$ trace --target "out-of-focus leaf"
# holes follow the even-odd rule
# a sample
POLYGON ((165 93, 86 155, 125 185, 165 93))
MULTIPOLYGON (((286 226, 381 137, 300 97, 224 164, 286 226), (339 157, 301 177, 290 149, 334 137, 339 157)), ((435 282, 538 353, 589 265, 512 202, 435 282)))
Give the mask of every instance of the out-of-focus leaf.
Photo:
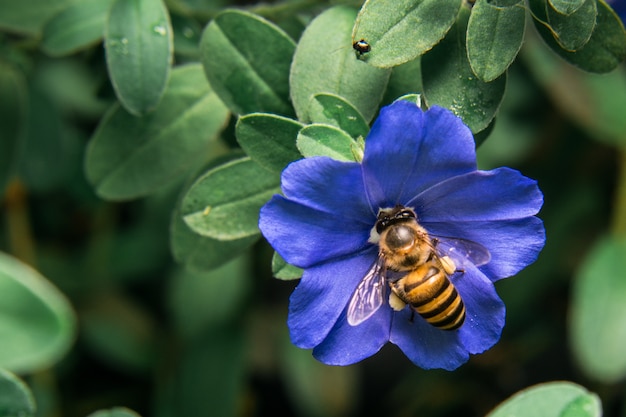
POLYGON ((289 264, 275 251, 272 260, 272 272, 274 277, 283 280, 288 280, 299 279, 302 275, 303 271, 302 269, 289 264))
POLYGON ((173 72, 168 88, 160 105, 155 111, 141 118, 134 117, 119 106, 115 105, 102 120, 88 146, 85 165, 88 179, 100 197, 115 200, 132 199, 150 194, 161 188, 163 184, 178 178, 206 158, 209 144, 227 122, 228 110, 210 89, 199 63, 176 68, 173 72))
POLYGON ((103 410, 99 410, 88 415, 87 417, 141 417, 139 414, 132 410, 124 407, 114 407, 114 408, 103 410))
POLYGON ((626 357, 623 353, 623 347, 626 342, 626 282, 623 278, 623 272, 626 267, 626 239, 610 238, 602 238, 585 259, 576 277, 571 308, 571 340, 574 352, 582 368, 590 377, 612 384, 626 376, 626 357))
POLYGON ((16 372, 32 372, 51 366, 65 355, 74 339, 76 321, 72 308, 64 295, 36 271, 7 254, 0 253, 0 341, 0 367, 16 372))
POLYGON ((506 73, 487 84, 474 75, 467 58, 465 33, 469 16, 469 10, 462 8, 457 21, 445 38, 431 51, 422 57, 422 78, 424 89, 424 98, 428 106, 437 105, 450 109, 466 123, 474 133, 478 133, 487 127, 496 114, 504 94, 506 82, 506 73))
POLYGON ((105 22, 110 8, 114 0, 85 0, 74 4, 64 10, 45 24, 43 31, 43 37, 41 46, 44 52, 52 56, 59 56, 71 54, 94 44, 100 41, 103 38, 105 22))
POLYGON ((169 78, 173 52, 173 35, 168 12, 161 0, 115 0, 111 8, 105 27, 105 44, 107 65, 112 84, 118 98, 126 110, 135 115, 142 115, 154 109, 161 100, 169 78))
POLYGON ((371 51, 363 55, 362 59, 372 65, 383 68, 393 67, 410 61, 423 54, 434 46, 443 38, 454 22, 461 5, 461 0, 394 0, 392 7, 387 0, 367 0, 359 12, 354 27, 352 38, 354 42, 363 39, 371 45, 371 51))
POLYGON ((312 97, 320 93, 334 94, 343 97, 355 107, 362 114, 366 121, 370 121, 377 111, 387 83, 390 71, 373 67, 356 58, 349 33, 356 16, 356 10, 342 5, 327 10, 313 20, 301 37, 294 55, 290 78, 291 98, 299 120, 306 122, 310 121, 309 108, 312 97))
POLYGON ((174 277, 169 292, 169 303, 177 328, 187 340, 201 336, 206 329, 218 326, 236 317, 243 306, 244 298, 252 284, 249 272, 249 263, 244 255, 239 257, 211 271, 198 273, 182 270, 178 270, 174 277))
POLYGON ((200 50, 199 45, 202 32, 202 28, 198 22, 190 17, 174 14, 170 16, 174 35, 174 50, 176 55, 185 57, 198 62, 200 58, 200 50))
POLYGON ((478 0, 472 9, 467 28, 467 53, 472 70, 482 81, 489 82, 494 80, 504 73, 514 60, 520 50, 524 36, 526 12, 523 0, 509 2, 512 4, 503 5, 495 4, 487 0, 478 0))
POLYGON ((597 5, 596 7, 597 0, 587 0, 575 11, 568 15, 564 15, 559 13, 550 7, 547 8, 547 16, 549 24, 554 33, 556 41, 567 51, 576 51, 585 45, 590 39, 596 23, 597 5))
POLYGON ((0 180, 0 195, 2 195, 15 167, 15 161, 18 155, 19 143, 22 137, 25 126, 26 111, 28 94, 23 75, 15 69, 10 66, 0 63, 0 180))
POLYGON ((244 326, 237 322, 232 322, 217 328, 205 329, 205 332, 184 345, 179 352, 174 372, 162 385, 162 390, 156 397, 155 417, 179 416, 234 416, 238 414, 249 377, 245 372, 247 368, 247 347, 244 326))
POLYGON ((626 148, 626 119, 623 111, 626 107, 626 73, 622 67, 608 74, 590 74, 579 71, 561 60, 549 51, 536 37, 529 36, 526 41, 526 46, 523 51, 523 56, 535 78, 547 91, 556 105, 576 123, 585 128, 594 139, 616 146, 626 148))
POLYGON ((290 66, 295 47, 293 40, 277 26, 256 15, 241 11, 229 10, 221 13, 205 28, 200 45, 202 61, 209 82, 218 95, 234 113, 241 114, 256 112, 276 113, 287 116, 293 115, 293 110, 289 101, 288 79, 290 66))
POLYGON ((577 11, 585 2, 585 0, 549 0, 549 4, 559 13, 564 15, 568 15, 577 11))
POLYGON ((235 132, 238 142, 247 155, 260 165, 269 170, 280 173, 289 163, 302 157, 296 146, 297 134, 304 125, 294 120, 273 114, 257 113, 251 113, 239 118, 236 125, 235 132))
POLYGON ((4 29, 11 32, 32 36, 38 35, 47 21, 55 15, 79 0, 22 0, 18 1, 8 0, 4 0, 0 2, 0 28, 4 29))
POLYGON ((387 87, 383 101, 384 104, 395 101, 399 97, 408 94, 415 94, 423 92, 422 80, 421 59, 419 56, 418 58, 393 68, 387 87))
POLYGON ((355 161, 354 147, 356 143, 348 133, 332 125, 312 124, 302 129, 298 135, 297 144, 299 150, 305 157, 320 156, 327 156, 340 161, 355 161))
POLYGON ((546 11, 546 0, 529 0, 529 4, 534 17, 535 25, 545 42, 558 54, 567 61, 585 71, 597 73, 604 73, 612 71, 626 58, 626 31, 620 19, 608 5, 601 1, 596 3, 597 9, 596 26, 587 43, 581 48, 574 52, 569 52, 563 49, 555 40, 551 31, 546 25, 547 20, 546 11))
POLYGON ((602 413, 600 400, 597 395, 574 383, 563 381, 539 384, 521 391, 508 399, 486 416, 489 417, 575 417, 600 417, 602 413))
POLYGON ((34 417, 36 409, 35 401, 31 391, 27 385, 20 379, 11 373, 3 369, 0 369, 0 417, 34 417))
POLYGON ((245 157, 224 164, 210 170, 196 180, 182 200, 181 213, 186 224, 198 234, 220 240, 235 240, 259 235, 258 224, 259 210, 270 198, 274 194, 279 192, 279 174, 266 170, 249 158, 245 157))
POLYGON ((146 371, 150 369, 156 357, 156 325, 147 312, 118 293, 110 292, 105 292, 90 300, 88 308, 81 313, 82 335, 86 343, 97 356, 114 368, 125 371, 146 371))
POLYGON ((348 133, 354 138, 365 137, 369 131, 369 126, 359 111, 350 103, 342 97, 332 94, 317 94, 312 97, 309 109, 309 114, 313 123, 329 124, 337 127, 348 133))

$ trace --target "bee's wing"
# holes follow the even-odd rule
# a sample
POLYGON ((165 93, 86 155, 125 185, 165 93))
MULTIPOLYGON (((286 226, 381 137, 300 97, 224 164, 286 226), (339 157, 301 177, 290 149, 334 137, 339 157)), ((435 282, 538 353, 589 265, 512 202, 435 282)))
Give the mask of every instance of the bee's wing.
POLYGON ((369 318, 380 308, 384 300, 384 288, 385 284, 384 269, 384 263, 380 257, 368 271, 357 287, 348 305, 347 318, 348 323, 352 326, 356 326, 369 318))
POLYGON ((436 239, 436 250, 439 256, 449 256, 457 263, 462 267, 470 263, 477 267, 487 264, 490 261, 491 257, 489 250, 479 243, 460 238, 443 237, 437 236, 436 239))

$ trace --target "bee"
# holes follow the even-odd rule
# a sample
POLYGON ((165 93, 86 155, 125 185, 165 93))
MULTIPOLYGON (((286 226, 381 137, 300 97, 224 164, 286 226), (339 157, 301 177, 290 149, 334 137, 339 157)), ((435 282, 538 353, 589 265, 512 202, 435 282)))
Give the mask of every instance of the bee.
POLYGON ((384 301, 386 289, 390 289, 389 304, 396 311, 402 310, 407 304, 427 322, 437 328, 444 330, 454 330, 461 327, 465 319, 465 305, 450 277, 457 272, 463 273, 463 269, 457 269, 455 260, 461 265, 468 261, 477 266, 484 265, 490 261, 490 252, 478 243, 462 239, 431 237, 427 231, 418 223, 416 214, 413 209, 399 205, 393 208, 380 210, 370 241, 379 245, 379 251, 377 259, 357 287, 348 305, 347 318, 349 324, 355 326, 368 319, 380 308, 384 301))
POLYGON ((360 39, 360 40, 354 42, 353 44, 353 48, 359 55, 360 56, 371 51, 371 45, 366 41, 364 39, 360 39))

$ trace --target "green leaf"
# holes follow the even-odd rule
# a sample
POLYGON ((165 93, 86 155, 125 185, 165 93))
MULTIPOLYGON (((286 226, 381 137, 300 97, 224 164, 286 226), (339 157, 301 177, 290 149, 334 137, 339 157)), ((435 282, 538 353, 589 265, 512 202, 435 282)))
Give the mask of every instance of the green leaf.
POLYGON ((293 40, 283 31, 275 25, 256 15, 241 11, 229 10, 221 13, 205 28, 200 45, 202 61, 208 80, 218 95, 234 113, 243 114, 255 112, 276 113, 288 116, 294 115, 289 99, 289 70, 295 47, 293 40))
POLYGON ((626 267, 626 239, 606 237, 598 241, 581 266, 575 278, 572 301, 570 334, 574 353, 583 370, 590 376, 606 383, 613 383, 626 377, 626 358, 623 347, 626 343, 626 282, 623 278, 623 272, 626 267))
POLYGON ((622 68, 607 74, 595 74, 582 72, 571 66, 550 52, 546 46, 536 38, 528 37, 523 53, 529 67, 535 78, 545 89, 550 95, 553 101, 572 121, 581 126, 596 140, 626 149, 626 120, 623 109, 626 108, 626 78, 622 68))
POLYGON ((247 256, 239 257, 211 271, 195 272, 180 270, 174 275, 168 293, 168 303, 177 329, 188 341, 205 333, 208 328, 217 327, 240 315, 247 295, 252 286, 252 278, 249 273, 250 267, 247 256))
POLYGON ((268 170, 280 173, 289 163, 302 157, 296 146, 296 140, 298 132, 304 126, 295 120, 272 114, 254 113, 239 117, 235 129, 235 133, 238 142, 247 155, 260 165, 268 170))
POLYGON ((43 51, 52 56, 61 56, 71 54, 97 43, 102 39, 106 20, 110 7, 114 0, 84 0, 67 8, 46 23, 43 30, 43 37, 41 47, 43 51))
POLYGON ((173 14, 170 17, 171 19, 174 37, 174 51, 176 55, 184 57, 194 61, 200 61, 200 51, 199 46, 202 32, 202 28, 197 21, 190 17, 173 14))
POLYGON ((586 0, 549 0, 549 4, 554 10, 560 14, 565 15, 569 15, 577 11, 581 7, 582 7, 586 0))
POLYGON ((489 82, 494 80, 504 73, 514 60, 520 50, 524 36, 526 11, 523 0, 517 2, 511 5, 501 6, 492 3, 488 0, 478 0, 472 10, 467 29, 467 53, 472 70, 482 81, 489 82))
POLYGON ((356 16, 356 10, 343 6, 337 6, 327 10, 315 18, 302 35, 296 49, 291 68, 290 84, 292 101, 299 119, 304 122, 311 121, 309 109, 312 97, 320 93, 334 94, 343 97, 355 107, 362 114, 366 121, 370 121, 377 111, 391 71, 373 67, 364 63, 356 58, 349 33, 356 16))
POLYGON ((535 25, 542 37, 550 47, 554 51, 568 62, 585 71, 596 73, 605 73, 614 70, 626 57, 626 31, 620 19, 610 7, 603 1, 597 2, 596 26, 587 43, 581 48, 574 52, 569 52, 563 49, 555 40, 551 31, 547 25, 546 8, 546 0, 530 0, 529 4, 535 20, 535 25))
POLYGON ((145 372, 151 369, 157 356, 156 344, 157 338, 157 324, 147 311, 120 293, 111 291, 100 291, 97 296, 90 297, 88 305, 81 312, 81 334, 82 340, 90 349, 91 353, 97 356, 111 367, 128 372, 145 372))
POLYGON ((437 45, 434 49, 422 57, 422 77, 424 88, 424 98, 428 106, 437 105, 450 109, 466 123, 474 133, 478 133, 487 127, 495 115, 503 98, 506 82, 506 74, 502 75, 493 81, 486 83, 475 76, 470 66, 465 48, 466 42, 465 36, 469 14, 469 10, 462 8, 457 21, 444 40, 437 45))
POLYGON ((489 417, 575 417, 598 417, 602 415, 600 401, 596 394, 591 393, 584 388, 571 382, 559 381, 539 384, 521 391, 508 399, 486 416, 489 417))
POLYGON ((12 175, 15 168, 15 164, 18 154, 19 144, 22 140, 25 127, 25 122, 27 114, 27 102, 28 94, 24 76, 14 68, 0 62, 0 131, 2 135, 0 142, 0 195, 4 194, 3 192, 12 175))
POLYGON ((32 393, 28 386, 20 379, 11 373, 3 369, 0 369, 0 417, 35 417, 36 405, 32 393))
POLYGON ((130 409, 123 407, 114 407, 109 409, 103 410, 99 410, 88 415, 87 417, 140 417, 140 415, 134 411, 130 409))
POLYGON ((305 127, 299 132, 297 140, 297 146, 301 154, 306 157, 321 156, 327 156, 340 161, 346 161, 355 162, 355 149, 356 143, 348 133, 332 125, 312 124, 305 127))
POLYGON ((408 62, 423 54, 439 42, 446 34, 454 22, 462 2, 458 0, 394 0, 392 8, 387 0, 367 0, 359 12, 352 35, 353 42, 363 39, 371 45, 371 51, 363 55, 362 59, 372 65, 383 68, 395 66, 408 62))
POLYGON ((289 264, 275 251, 272 258, 272 273, 274 277, 283 280, 292 280, 301 278, 303 271, 302 269, 289 264))
POLYGON ((186 269, 192 272, 199 272, 211 270, 219 266, 237 256, 257 241, 259 236, 255 235, 238 239, 224 241, 210 238, 193 232, 184 221, 178 210, 174 214, 173 224, 171 227, 171 245, 173 254, 176 260, 184 265, 186 269))
POLYGON ((309 110, 309 114, 313 123, 329 124, 337 127, 348 133, 354 138, 365 137, 369 131, 369 127, 366 121, 359 111, 350 103, 342 97, 332 94, 323 94, 315 94, 311 99, 309 110))
POLYGON ((105 43, 107 67, 116 95, 126 110, 135 115, 146 114, 157 106, 162 97, 169 79, 173 50, 173 36, 168 12, 161 0, 115 0, 105 26, 105 43))
POLYGON ((61 292, 36 271, 9 255, 0 252, 0 341, 0 367, 19 373, 33 372, 51 366, 66 354, 74 340, 76 320, 70 304, 61 292))
POLYGON ((415 94, 422 93, 423 89, 422 82, 421 57, 420 57, 401 65, 394 67, 392 71, 384 98, 382 103, 389 103, 395 101, 398 97, 410 94, 415 94))
POLYGON ((182 200, 181 213, 184 220, 189 227, 198 234, 220 240, 233 240, 259 235, 258 224, 259 210, 270 198, 274 194, 279 192, 279 175, 263 168, 251 159, 247 157, 229 162, 210 170, 196 180, 182 200))
POLYGON ((199 64, 178 67, 174 70, 163 100, 155 111, 141 118, 135 117, 116 105, 103 118, 88 146, 85 165, 87 177, 99 196, 107 199, 118 200, 137 198, 157 191, 163 184, 174 180, 187 172, 194 162, 199 163, 205 158, 209 143, 222 129, 228 118, 228 110, 210 89, 199 64))
POLYGON ((580 8, 568 15, 559 14, 558 12, 550 7, 547 8, 547 20, 549 25, 553 31, 553 36, 563 49, 567 51, 576 51, 583 47, 590 39, 596 25, 597 5, 596 7, 597 0, 586 0, 580 8))
POLYGON ((5 0, 0 2, 0 28, 15 33, 33 36, 39 35, 45 23, 55 15, 71 5, 78 2, 78 0, 21 0, 19 1, 5 0))

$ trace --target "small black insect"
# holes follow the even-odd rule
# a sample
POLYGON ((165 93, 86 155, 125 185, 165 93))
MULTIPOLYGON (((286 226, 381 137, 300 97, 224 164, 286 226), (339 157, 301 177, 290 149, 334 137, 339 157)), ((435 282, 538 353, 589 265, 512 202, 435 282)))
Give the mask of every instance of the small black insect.
POLYGON ((363 39, 360 40, 355 42, 354 41, 353 46, 354 50, 358 52, 360 56, 371 51, 371 46, 368 42, 363 39))

